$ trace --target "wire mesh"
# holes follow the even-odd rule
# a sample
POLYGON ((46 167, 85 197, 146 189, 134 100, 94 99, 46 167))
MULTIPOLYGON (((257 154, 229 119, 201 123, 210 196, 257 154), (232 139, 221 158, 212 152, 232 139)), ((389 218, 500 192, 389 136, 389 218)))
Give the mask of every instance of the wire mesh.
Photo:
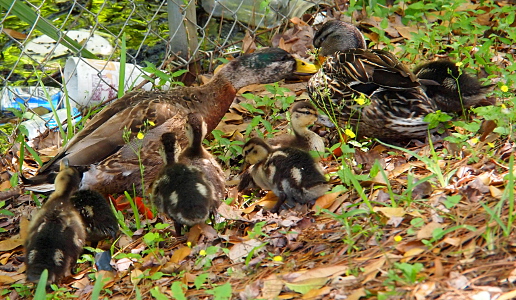
MULTIPOLYGON (((193 62, 209 62, 201 65, 202 72, 211 72, 213 59, 225 53, 238 52, 247 31, 260 42, 260 34, 271 34, 294 16, 300 17, 306 10, 315 8, 324 1, 318 0, 165 0, 130 0, 120 1, 76 0, 72 1, 46 0, 28 2, 19 0, 0 0, 0 27, 1 63, 0 68, 2 111, 13 101, 13 93, 29 108, 29 101, 36 96, 37 89, 24 90, 28 95, 20 95, 20 90, 9 89, 11 97, 7 95, 7 88, 15 86, 46 87, 56 87, 69 94, 73 106, 89 105, 116 97, 117 82, 112 75, 118 71, 117 67, 106 63, 119 61, 122 50, 121 38, 125 35, 127 63, 135 65, 134 70, 128 67, 126 89, 139 83, 135 78, 142 73, 146 62, 159 66, 167 65, 169 70, 185 68, 193 62), (64 46, 64 37, 58 33, 63 33, 77 42, 81 50, 87 50, 104 63, 89 61, 85 51, 74 51, 64 46), (88 96, 78 95, 71 90, 84 83, 86 74, 96 83, 86 87, 85 93, 100 98, 93 102, 85 100, 88 96), (54 26, 58 36, 57 40, 50 38, 40 26, 46 21, 54 26), (32 13, 19 12, 22 5, 28 7, 32 13), (76 72, 75 85, 67 85, 74 80, 67 78, 76 72), (85 63, 87 67, 79 68, 79 62, 85 63), (71 62, 71 57, 79 58, 71 62), (34 18, 29 18, 33 12, 34 18)), ((270 45, 266 39, 261 44, 270 45)), ((61 101, 58 106, 64 106, 61 101)), ((152 84, 145 87, 152 88, 152 84)))

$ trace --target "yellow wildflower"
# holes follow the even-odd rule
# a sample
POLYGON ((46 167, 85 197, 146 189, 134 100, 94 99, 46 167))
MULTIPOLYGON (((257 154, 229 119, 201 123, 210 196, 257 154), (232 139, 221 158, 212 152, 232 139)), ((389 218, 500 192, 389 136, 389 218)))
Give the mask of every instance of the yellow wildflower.
POLYGON ((455 65, 458 67, 460 67, 464 64, 463 63, 459 61, 458 63, 457 61, 455 65))
POLYGON ((273 259, 273 261, 280 262, 284 261, 283 260, 283 257, 281 256, 274 256, 273 259))
POLYGON ((472 137, 471 142, 473 144, 477 144, 479 142, 479 138, 475 138, 477 137, 473 138, 472 137))
POLYGON ((501 87, 501 91, 504 92, 508 92, 509 89, 507 85, 502 85, 501 87))
POLYGON ((507 107, 506 108, 505 104, 502 103, 500 106, 501 106, 501 108, 505 110, 507 107))
POLYGON ((491 142, 486 143, 492 148, 495 147, 495 144, 491 142))
POLYGON ((401 242, 402 241, 402 237, 399 235, 398 235, 394 237, 394 241, 397 242, 401 242))
POLYGON ((355 101, 356 101, 358 105, 364 105, 366 101, 366 99, 364 95, 362 94, 361 93, 360 97, 356 98, 355 101))
POLYGON ((356 135, 353 131, 348 128, 345 129, 345 133, 348 137, 353 138, 357 137, 356 136, 356 135))
POLYGON ((192 245, 192 244, 189 240, 187 243, 187 245, 190 249, 192 245))
POLYGON ((148 124, 151 126, 155 126, 155 123, 152 121, 148 120, 148 124))
POLYGON ((142 132, 138 132, 137 137, 137 138, 141 140, 142 139, 144 138, 144 134, 142 132))
POLYGON ((199 255, 203 256, 207 256, 205 255, 207 254, 205 250, 200 250, 199 253, 199 255))

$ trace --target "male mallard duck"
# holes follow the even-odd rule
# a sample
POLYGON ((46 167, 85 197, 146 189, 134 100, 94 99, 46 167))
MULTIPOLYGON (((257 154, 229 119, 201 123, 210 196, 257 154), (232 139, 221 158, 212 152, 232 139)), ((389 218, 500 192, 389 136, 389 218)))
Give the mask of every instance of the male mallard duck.
POLYGON ((492 85, 482 86, 477 78, 469 74, 460 71, 459 67, 453 61, 443 60, 429 62, 417 67, 414 72, 419 79, 427 79, 438 83, 425 85, 425 92, 436 104, 438 109, 444 112, 460 113, 465 109, 479 105, 486 99, 485 95, 490 89, 492 85))
POLYGON ((37 282, 44 269, 48 269, 48 283, 56 283, 63 277, 70 275, 71 271, 80 255, 86 238, 86 232, 81 216, 70 201, 70 197, 79 186, 81 178, 80 173, 75 169, 68 166, 67 159, 62 159, 61 164, 61 169, 55 179, 55 190, 30 223, 28 236, 25 245, 25 256, 27 268, 26 273, 28 281, 37 282))
MULTIPOLYGON (((272 190, 277 197, 278 195, 278 201, 272 211, 277 213, 286 200, 288 204, 299 203, 303 204, 313 202, 328 191, 329 187, 321 169, 308 152, 292 147, 273 149, 263 140, 259 138, 252 138, 244 145, 243 150, 246 163, 250 164, 249 173, 254 183, 264 190, 272 190)), ((241 191, 248 187, 249 181, 243 179, 239 185, 238 190, 241 191)))
POLYGON ((347 123, 357 130, 359 136, 375 137, 383 140, 398 141, 426 137, 428 124, 422 120, 428 113, 435 112, 436 108, 435 104, 425 93, 418 78, 391 53, 380 50, 367 50, 363 36, 355 26, 338 20, 332 20, 325 23, 315 35, 314 40, 314 46, 320 48, 320 54, 328 57, 317 74, 312 77, 308 85, 309 94, 313 101, 328 115, 335 114, 341 126, 347 123), (365 106, 361 105, 365 98, 371 102, 365 106))
POLYGON ((158 209, 173 219, 175 223, 176 234, 180 236, 182 225, 192 226, 204 222, 210 214, 214 212, 224 195, 225 181, 224 174, 220 166, 211 155, 202 147, 202 142, 206 134, 206 124, 199 113, 192 113, 187 116, 186 133, 188 140, 188 146, 178 155, 177 151, 175 133, 166 133, 161 136, 164 153, 162 153, 165 165, 153 185, 153 201, 158 209))
POLYGON ((297 71, 302 73, 308 65, 304 63, 297 63, 293 56, 283 50, 276 48, 270 48, 242 56, 229 62, 205 85, 198 87, 180 87, 167 91, 138 91, 129 93, 110 104, 94 117, 54 158, 40 169, 37 176, 27 182, 31 183, 48 182, 51 173, 55 172, 59 161, 66 156, 72 166, 86 166, 91 168, 84 174, 81 188, 95 190, 105 194, 119 193, 125 191, 141 190, 140 161, 144 167, 144 176, 147 186, 154 180, 162 165, 159 155, 160 138, 164 132, 177 132, 177 138, 180 145, 186 145, 186 138, 182 130, 189 112, 197 112, 202 115, 207 125, 207 131, 210 132, 215 128, 229 108, 240 88, 251 84, 276 82, 297 71), (146 131, 143 139, 136 138, 141 131, 146 131), (130 140, 129 145, 124 138, 124 131, 130 140), (140 152, 140 158, 136 152, 140 152))
POLYGON ((291 118, 290 122, 293 134, 286 134, 275 137, 266 142, 274 148, 289 147, 298 148, 309 152, 313 151, 317 153, 316 160, 320 160, 323 156, 325 150, 324 139, 320 136, 308 128, 310 126, 317 122, 330 127, 333 125, 326 116, 320 115, 315 107, 309 101, 301 101, 293 104, 291 108, 291 118))
POLYGON ((98 242, 107 238, 115 239, 118 234, 119 230, 118 222, 106 198, 96 191, 90 190, 80 190, 72 194, 71 201, 75 208, 80 214, 86 229, 86 241, 89 241, 95 247, 98 242))

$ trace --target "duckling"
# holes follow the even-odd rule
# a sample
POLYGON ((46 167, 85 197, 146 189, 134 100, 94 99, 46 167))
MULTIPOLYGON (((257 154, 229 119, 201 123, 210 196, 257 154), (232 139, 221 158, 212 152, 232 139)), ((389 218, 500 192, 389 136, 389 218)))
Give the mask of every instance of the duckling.
POLYGON ((177 162, 177 141, 174 133, 164 133, 162 136, 164 166, 153 185, 152 200, 159 211, 163 212, 174 220, 176 234, 181 236, 181 229, 183 225, 190 226, 205 222, 216 205, 214 187, 201 170, 194 166, 177 162))
POLYGON ((438 60, 423 64, 415 68, 414 72, 419 79, 427 79, 435 82, 438 84, 425 84, 425 93, 437 104, 437 108, 444 112, 455 113, 461 113, 463 109, 467 109, 481 104, 486 99, 485 95, 491 89, 492 85, 483 86, 476 77, 464 72, 461 73, 458 66, 454 62, 446 60, 438 60))
POLYGON ((313 102, 326 113, 335 113, 341 127, 347 124, 356 129, 357 136, 362 137, 366 136, 388 141, 400 141, 426 138, 428 131, 428 123, 423 120, 427 114, 436 111, 436 105, 425 93, 418 78, 391 53, 380 50, 367 50, 363 36, 355 26, 338 20, 332 20, 325 23, 315 35, 314 40, 314 46, 320 48, 320 54, 328 56, 318 73, 311 78, 308 85, 309 94, 313 102), (370 104, 364 106, 356 99, 368 99, 370 104))
POLYGON ((229 62, 205 85, 197 87, 180 87, 166 91, 137 91, 128 93, 104 108, 88 122, 82 130, 72 138, 52 160, 40 168, 36 177, 24 180, 29 185, 49 182, 56 170, 60 159, 67 157, 71 166, 89 166, 89 171, 84 173, 81 188, 95 190, 103 194, 123 193, 134 188, 138 191, 148 188, 157 176, 162 166, 162 162, 159 158, 160 139, 163 133, 176 131, 176 137, 181 147, 186 147, 187 141, 183 129, 188 114, 192 112, 201 113, 207 125, 208 134, 214 129, 228 110, 239 89, 250 84, 277 82, 296 72, 315 73, 313 65, 298 61, 289 53, 279 48, 269 48, 241 56, 229 62), (145 187, 141 187, 140 160, 144 166, 145 187), (127 144, 123 134, 124 130, 128 131, 131 142, 127 144), (143 140, 136 138, 141 131, 146 131, 143 140), (140 153, 135 153, 135 149, 141 149, 140 153))
POLYGON ((69 166, 66 158, 61 163, 61 169, 55 179, 55 190, 30 223, 28 236, 25 242, 26 274, 28 282, 38 282, 43 269, 48 269, 48 283, 56 283, 62 278, 71 274, 71 271, 80 255, 86 238, 86 231, 81 216, 70 201, 70 197, 78 187, 81 179, 80 173, 75 169, 69 166))
POLYGON ((178 158, 178 162, 183 164, 192 166, 202 171, 206 177, 206 178, 213 186, 217 205, 220 200, 224 199, 225 187, 225 175, 221 167, 216 160, 202 145, 202 143, 207 133, 207 125, 200 113, 190 113, 187 117, 187 122, 185 126, 185 130, 188 142, 188 146, 182 151, 178 158))
MULTIPOLYGON (((278 212, 285 201, 290 205, 297 203, 304 204, 313 202, 328 191, 329 187, 320 167, 314 160, 310 154, 298 148, 289 147, 274 149, 263 140, 259 138, 252 138, 244 145, 243 150, 246 163, 250 164, 249 173, 254 183, 264 190, 272 190, 278 197, 278 201, 271 212, 278 212)), ((238 188, 240 192, 249 185, 249 180, 242 180, 238 188)))
POLYGON ((154 202, 160 211, 167 213, 175 222, 176 232, 179 236, 182 224, 189 226, 204 222, 210 213, 213 213, 224 197, 225 185, 225 179, 223 171, 212 155, 201 144, 208 130, 201 114, 197 113, 191 113, 187 115, 188 120, 185 127, 189 145, 178 155, 175 135, 170 133, 163 134, 162 138, 165 166, 154 185, 153 191, 154 202), (166 203, 167 199, 173 203, 166 203))
POLYGON ((308 152, 312 151, 316 153, 314 157, 318 162, 323 156, 325 149, 324 139, 320 136, 307 128, 317 122, 328 127, 333 127, 333 123, 325 116, 319 114, 314 106, 308 101, 301 101, 293 104, 291 108, 291 126, 293 134, 288 135, 288 134, 278 136, 268 140, 267 143, 274 148, 289 147, 299 148, 308 152))
POLYGON ((86 241, 90 241, 95 248, 98 242, 107 238, 115 239, 119 232, 119 227, 117 219, 112 210, 107 200, 98 192, 91 190, 80 190, 72 194, 71 201, 75 208, 80 214, 86 229, 86 241))

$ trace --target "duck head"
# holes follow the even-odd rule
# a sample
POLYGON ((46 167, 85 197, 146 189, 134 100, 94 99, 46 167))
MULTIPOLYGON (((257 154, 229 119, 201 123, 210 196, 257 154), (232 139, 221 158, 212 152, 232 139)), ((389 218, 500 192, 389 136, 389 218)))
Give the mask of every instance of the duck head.
POLYGON ((74 168, 69 166, 69 162, 67 158, 63 158, 60 163, 60 170, 55 179, 55 192, 52 194, 56 196, 65 194, 71 194, 78 189, 80 183, 82 178, 81 174, 78 170, 74 168))
POLYGON ((237 90, 245 86, 258 83, 265 84, 279 81, 294 73, 310 73, 312 74, 316 72, 315 66, 295 58, 289 53, 279 48, 267 48, 250 54, 246 54, 230 62, 219 71, 216 76, 222 76, 229 80, 235 88, 237 90))
POLYGON ((317 32, 314 37, 313 43, 316 48, 320 48, 319 56, 329 56, 339 51, 350 49, 366 49, 367 47, 364 37, 357 27, 351 24, 338 20, 330 20, 323 25, 317 32))
POLYGON ((159 151, 165 164, 166 165, 170 165, 176 162, 179 154, 179 148, 177 142, 176 135, 171 132, 167 132, 162 134, 161 139, 162 147, 160 147, 159 151))
POLYGON ((319 114, 317 110, 310 102, 306 101, 301 101, 294 104, 291 109, 291 121, 292 127, 295 131, 299 131, 299 129, 305 128, 316 123, 329 127, 334 127, 334 125, 327 116, 319 114))
POLYGON ((207 133, 207 125, 204 121, 203 116, 199 113, 190 113, 187 117, 187 122, 185 126, 186 135, 189 142, 189 147, 196 146, 201 146, 202 142, 205 137, 207 133))
POLYGON ((243 146, 243 153, 245 158, 245 162, 251 165, 253 165, 264 161, 272 150, 270 146, 263 140, 259 138, 252 138, 243 146))

